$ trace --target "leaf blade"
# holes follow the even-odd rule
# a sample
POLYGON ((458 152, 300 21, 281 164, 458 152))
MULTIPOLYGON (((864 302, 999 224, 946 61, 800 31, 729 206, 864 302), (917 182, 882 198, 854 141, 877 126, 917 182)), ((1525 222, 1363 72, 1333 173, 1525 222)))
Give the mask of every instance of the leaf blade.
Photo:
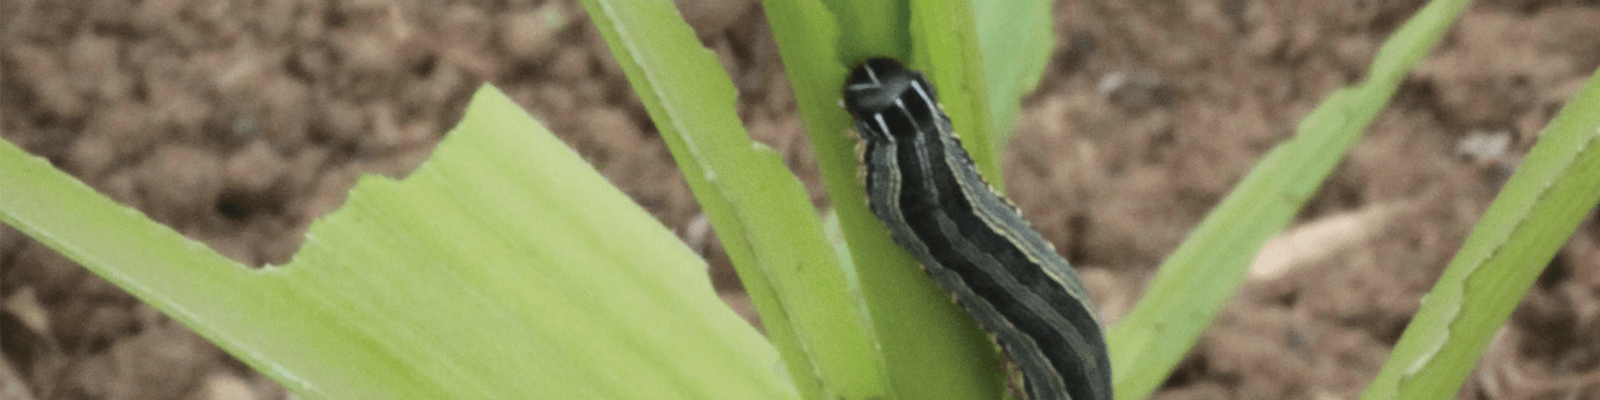
POLYGON ((374 176, 362 178, 343 209, 313 224, 301 252, 287 266, 249 270, 116 203, 8 143, 0 144, 0 180, 19 183, 0 187, 0 220, 48 244, 188 326, 307 399, 376 398, 405 399, 554 397, 659 398, 785 398, 794 393, 769 367, 778 360, 764 340, 713 295, 701 261, 675 237, 496 90, 488 87, 477 92, 462 124, 411 177, 401 182, 374 176), (598 225, 625 230, 600 236, 554 227, 598 225), (559 286, 544 278, 564 277, 559 286))
POLYGON ((1494 335, 1579 223, 1600 201, 1600 120, 1600 80, 1593 76, 1540 135, 1538 142, 1505 185, 1424 301, 1372 384, 1363 393, 1362 399, 1427 398, 1452 398, 1494 335))

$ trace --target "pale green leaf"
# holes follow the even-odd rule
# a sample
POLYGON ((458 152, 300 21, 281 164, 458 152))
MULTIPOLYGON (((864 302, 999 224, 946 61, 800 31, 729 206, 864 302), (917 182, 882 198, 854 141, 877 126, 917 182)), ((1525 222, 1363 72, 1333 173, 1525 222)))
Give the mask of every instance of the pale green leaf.
MULTIPOLYGON (((867 209, 859 177, 850 117, 840 106, 840 89, 850 68, 871 57, 893 57, 932 75, 943 103, 963 105, 949 110, 957 123, 985 121, 986 117, 968 117, 962 114, 975 111, 984 113, 982 83, 955 82, 973 77, 982 78, 979 59, 957 60, 950 57, 976 53, 975 42, 969 17, 946 14, 964 6, 928 1, 772 0, 763 2, 801 113, 849 249, 892 390, 893 399, 973 399, 998 398, 1005 390, 998 354, 986 335, 889 236, 882 224, 867 209), (939 32, 939 40, 920 37, 939 27, 966 32, 939 32), (923 51, 918 46, 952 46, 965 47, 923 51), (953 60, 949 72, 934 72, 953 60), (967 25, 957 26, 964 17, 967 25)), ((983 157, 984 172, 998 178, 998 165, 986 140, 987 123, 979 123, 973 132, 961 131, 966 146, 976 157, 983 157)))
POLYGON ((804 189, 775 152, 749 139, 735 113, 736 91, 713 53, 705 49, 669 2, 645 0, 585 0, 585 6, 651 116, 732 261, 775 345, 781 353, 801 395, 807 398, 869 399, 886 397, 889 387, 870 325, 828 240, 804 189))
POLYGON ((1434 287, 1425 297, 1423 305, 1396 345, 1391 356, 1362 397, 1366 399, 1452 399, 1493 336, 1583 218, 1600 203, 1600 135, 1600 80, 1593 76, 1540 135, 1537 143, 1499 193, 1434 287))
POLYGON ((0 220, 48 245, 186 325, 261 372, 307 399, 512 399, 516 398, 699 399, 794 399, 772 346, 716 298, 704 273, 705 264, 672 235, 499 92, 487 86, 476 94, 464 120, 425 164, 403 181, 365 175, 342 209, 314 223, 299 254, 287 265, 251 271, 111 200, 7 142, 0 147, 0 220))
POLYGON ((986 99, 991 112, 991 142, 996 154, 1003 154, 1005 147, 1012 135, 1021 106, 1020 99, 1036 87, 1053 52, 1056 39, 1052 24, 1055 17, 1051 9, 1052 2, 1045 0, 973 0, 978 35, 989 91, 986 99))

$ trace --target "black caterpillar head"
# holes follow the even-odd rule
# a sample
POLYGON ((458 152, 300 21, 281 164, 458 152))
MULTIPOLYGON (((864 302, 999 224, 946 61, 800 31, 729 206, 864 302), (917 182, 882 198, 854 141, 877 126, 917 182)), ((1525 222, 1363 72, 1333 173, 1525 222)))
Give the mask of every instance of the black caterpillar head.
POLYGON ((895 101, 911 90, 914 82, 919 83, 924 88, 929 87, 925 78, 920 72, 909 70, 896 60, 887 58, 875 58, 866 61, 855 67, 845 82, 843 93, 846 109, 858 118, 881 112, 895 106, 895 101))

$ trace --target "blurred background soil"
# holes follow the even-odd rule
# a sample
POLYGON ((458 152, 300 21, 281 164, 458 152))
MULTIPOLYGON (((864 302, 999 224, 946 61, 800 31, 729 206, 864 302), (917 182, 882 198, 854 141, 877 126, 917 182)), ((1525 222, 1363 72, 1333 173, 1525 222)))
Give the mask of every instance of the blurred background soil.
MULTIPOLYGON (((650 121, 581 8, 574 1, 438 2, 283 0, 234 1, 0 0, 0 135, 119 200, 236 260, 256 266, 289 261, 310 221, 339 207, 359 172, 404 177, 460 118, 469 94, 483 81, 494 82, 710 261, 712 279, 735 310, 751 313, 727 262, 650 121)), ((1503 0, 1478 2, 1411 78, 1285 235, 1268 244, 1245 287, 1156 396, 1163 399, 1351 399, 1371 380, 1427 290, 1545 123, 1600 64, 1600 1, 1503 0)), ((1334 89, 1359 82, 1381 41, 1424 3, 1420 1, 1093 1, 1056 3, 1058 45, 1038 91, 1028 97, 1006 160, 1007 188, 1028 218, 1082 270, 1109 321, 1130 308, 1158 264, 1267 150, 1290 135, 1299 120, 1334 89)), ((15 230, 0 226, 0 399, 281 399, 285 391, 171 320, 15 230)), ((1459 399, 1600 399, 1600 226, 1591 215, 1554 260, 1493 342, 1459 399)), ((761 6, 751 0, 679 0, 686 17, 720 58, 740 91, 739 113, 753 136, 779 150, 822 208, 826 203, 761 6)))

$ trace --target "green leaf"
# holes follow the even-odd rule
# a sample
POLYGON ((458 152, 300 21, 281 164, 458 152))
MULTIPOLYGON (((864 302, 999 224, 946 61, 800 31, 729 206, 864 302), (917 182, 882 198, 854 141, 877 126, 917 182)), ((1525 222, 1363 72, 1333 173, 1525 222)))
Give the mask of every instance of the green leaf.
POLYGON ((1270 151, 1161 266, 1137 306, 1108 331, 1116 396, 1127 400, 1147 397, 1168 375, 1244 281, 1248 267, 1265 242, 1284 228, 1396 91, 1400 80, 1431 48, 1465 7, 1468 1, 1440 0, 1429 3, 1386 41, 1373 61, 1368 80, 1355 88, 1336 91, 1299 124, 1294 137, 1270 151))
POLYGON ((974 0, 972 8, 976 11, 976 23, 984 69, 987 73, 988 91, 987 102, 991 117, 991 141, 995 154, 1004 154, 1005 146, 1012 135, 1021 104, 1020 99, 1036 87, 1053 52, 1056 39, 1052 24, 1054 20, 1050 0, 974 0))
POLYGON ((801 394, 807 398, 871 399, 887 397, 890 389, 871 325, 860 307, 845 270, 834 253, 802 185, 784 165, 777 154, 748 138, 735 112, 736 91, 715 56, 703 47, 669 2, 641 0, 585 0, 585 6, 651 116, 728 253, 801 394))
POLYGON ((0 147, 0 220, 37 239, 178 320, 307 399, 670 398, 784 399, 797 397, 778 370, 778 357, 764 339, 716 298, 704 273, 705 264, 671 234, 495 89, 478 91, 463 121, 424 165, 403 181, 363 176, 344 208, 312 224, 301 252, 287 265, 251 271, 113 201, 6 142, 0 147))
POLYGON ((912 0, 910 20, 914 51, 910 66, 923 71, 936 88, 942 108, 949 115, 969 154, 984 176, 997 190, 1004 187, 998 155, 999 151, 993 143, 990 122, 989 93, 983 53, 980 49, 973 15, 972 2, 968 0, 912 0))
POLYGON ((1538 142, 1492 203, 1432 290, 1425 296, 1421 309, 1402 335, 1391 356, 1362 397, 1366 399, 1452 399, 1493 336, 1583 218, 1600 203, 1600 135, 1600 80, 1592 76, 1583 88, 1539 136, 1538 142))
POLYGON ((981 66, 969 13, 969 3, 950 1, 771 0, 763 2, 823 176, 853 260, 861 291, 896 399, 996 399, 1006 391, 997 350, 985 334, 889 236, 886 230, 867 208, 857 170, 851 119, 839 105, 841 85, 850 68, 871 57, 892 57, 906 62, 910 67, 928 72, 970 151, 990 178, 998 177, 999 168, 988 140, 981 66))

